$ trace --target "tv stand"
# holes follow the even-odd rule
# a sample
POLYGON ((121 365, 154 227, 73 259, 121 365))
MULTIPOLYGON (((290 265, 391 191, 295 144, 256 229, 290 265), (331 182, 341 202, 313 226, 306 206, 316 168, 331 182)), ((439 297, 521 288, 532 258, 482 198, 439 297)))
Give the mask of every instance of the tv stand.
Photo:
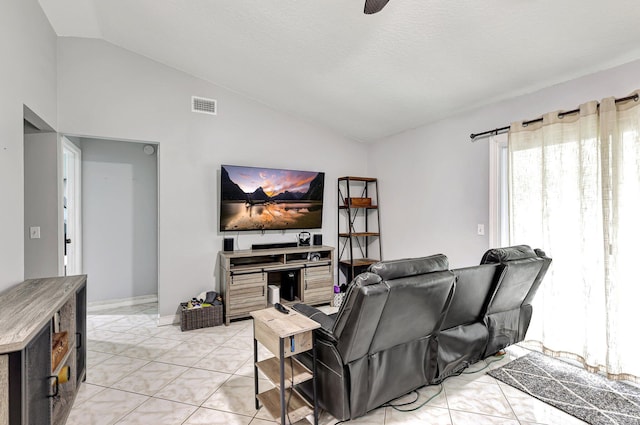
POLYGON ((290 247, 253 250, 219 251, 221 283, 220 291, 223 295, 225 324, 229 325, 231 320, 250 317, 249 312, 267 308, 267 285, 281 286, 283 272, 296 271, 294 300, 289 301, 281 297, 281 304, 289 305, 302 302, 309 305, 329 304, 333 298, 334 274, 333 247, 322 246, 290 247))

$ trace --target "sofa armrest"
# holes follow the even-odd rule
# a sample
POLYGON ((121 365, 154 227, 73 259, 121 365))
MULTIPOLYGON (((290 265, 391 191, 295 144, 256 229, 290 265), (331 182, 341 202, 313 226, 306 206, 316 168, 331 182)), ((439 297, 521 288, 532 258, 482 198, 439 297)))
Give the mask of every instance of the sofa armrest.
POLYGON ((336 314, 328 315, 316 308, 305 304, 296 304, 291 307, 296 311, 308 317, 317 322, 321 325, 321 328, 317 329, 318 333, 326 339, 333 341, 335 341, 335 338, 333 334, 333 329, 336 318, 336 314))

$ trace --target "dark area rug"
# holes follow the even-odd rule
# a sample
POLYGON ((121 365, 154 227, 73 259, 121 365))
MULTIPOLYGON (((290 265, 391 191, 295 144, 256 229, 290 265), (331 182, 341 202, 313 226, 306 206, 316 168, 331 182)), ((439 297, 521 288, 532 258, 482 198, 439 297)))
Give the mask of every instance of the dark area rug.
POLYGON ((535 352, 533 352, 487 373, 511 386, 593 425, 607 424, 640 425, 640 389, 622 382, 609 380, 602 376, 592 373, 563 361, 535 352))

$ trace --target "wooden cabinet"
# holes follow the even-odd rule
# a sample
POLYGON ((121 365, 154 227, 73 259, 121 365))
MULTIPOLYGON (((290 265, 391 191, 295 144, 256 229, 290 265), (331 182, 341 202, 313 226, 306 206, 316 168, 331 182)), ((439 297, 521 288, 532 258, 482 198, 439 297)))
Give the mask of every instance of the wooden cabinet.
POLYGON ((288 314, 284 314, 273 308, 269 308, 250 313, 254 320, 254 382, 256 401, 256 409, 260 408, 261 402, 272 416, 283 425, 287 423, 295 423, 313 413, 314 425, 318 424, 317 403, 317 391, 315 378, 316 368, 316 357, 313 330, 321 327, 318 323, 292 310, 288 314), (294 388, 299 384, 313 379, 313 400, 308 401, 294 388), (312 370, 308 369, 293 357, 294 355, 312 350, 312 370), (262 371, 265 375, 276 387, 263 392, 259 392, 258 370, 262 371), (276 356, 258 362, 258 341, 276 356))
POLYGON ((86 352, 84 343, 86 339, 86 275, 59 278, 31 279, 11 289, 0 297, 0 408, 6 403, 7 409, 0 409, 0 425, 56 425, 65 423, 80 385, 85 376, 86 352))
POLYGON ((281 304, 288 304, 300 302, 311 305, 330 303, 333 297, 334 275, 333 248, 325 246, 305 246, 299 247, 233 251, 221 251, 219 255, 220 263, 221 288, 225 309, 225 324, 228 325, 231 319, 249 317, 249 312, 266 308, 268 304, 267 299, 268 285, 274 285, 283 290, 285 285, 293 285, 292 296, 288 300, 281 291, 281 304), (284 273, 290 275, 286 283, 284 273))

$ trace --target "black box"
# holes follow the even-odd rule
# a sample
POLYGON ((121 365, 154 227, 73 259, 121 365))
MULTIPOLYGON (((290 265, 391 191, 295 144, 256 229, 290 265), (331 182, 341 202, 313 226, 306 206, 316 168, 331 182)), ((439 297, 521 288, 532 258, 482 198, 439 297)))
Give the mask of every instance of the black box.
POLYGON ((294 301, 298 296, 299 298, 298 290, 299 270, 288 270, 281 272, 280 297, 283 299, 290 301, 294 301))

